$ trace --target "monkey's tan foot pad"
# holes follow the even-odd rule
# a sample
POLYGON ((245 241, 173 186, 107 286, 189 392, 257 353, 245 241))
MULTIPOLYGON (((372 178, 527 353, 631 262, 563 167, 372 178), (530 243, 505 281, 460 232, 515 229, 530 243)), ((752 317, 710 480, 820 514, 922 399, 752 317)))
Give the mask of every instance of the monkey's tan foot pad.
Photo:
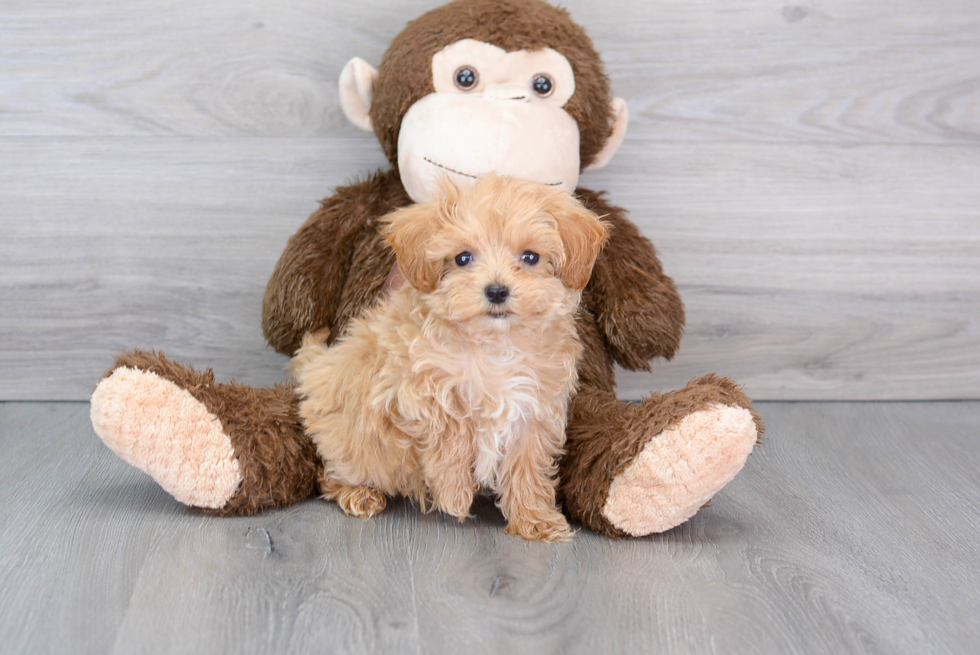
POLYGON ((223 507, 234 494, 243 479, 230 438, 226 435, 219 419, 188 391, 154 373, 120 366, 98 384, 91 399, 91 419, 95 432, 112 451, 128 463, 147 473, 165 490, 182 504, 213 509, 223 507))
POLYGON ((666 531, 688 520, 741 470, 757 439, 757 429, 750 412, 744 408, 713 404, 709 408, 692 413, 651 439, 632 463, 613 480, 603 511, 604 516, 616 527, 633 536, 641 536, 666 531))

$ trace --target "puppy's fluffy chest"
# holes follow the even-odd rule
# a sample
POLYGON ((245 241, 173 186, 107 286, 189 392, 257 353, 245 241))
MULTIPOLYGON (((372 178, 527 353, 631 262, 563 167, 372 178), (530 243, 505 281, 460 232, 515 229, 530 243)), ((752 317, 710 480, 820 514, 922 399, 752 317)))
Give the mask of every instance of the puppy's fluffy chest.
POLYGON ((441 409, 457 418, 471 436, 474 446, 474 479, 481 487, 496 488, 500 464, 509 448, 521 447, 530 426, 543 423, 563 428, 568 399, 576 382, 575 363, 581 348, 570 320, 567 325, 556 325, 554 332, 529 338, 520 334, 504 334, 492 341, 481 343, 430 342, 418 350, 427 354, 418 357, 412 367, 416 374, 428 378, 441 409))
POLYGON ((536 393, 540 385, 537 373, 528 366, 520 352, 513 348, 510 352, 492 353, 482 352, 465 356, 461 359, 462 373, 456 389, 464 406, 469 408, 473 421, 474 459, 473 467, 476 481, 481 487, 495 487, 499 466, 505 451, 521 438, 528 424, 528 419, 540 413, 542 409, 536 393))

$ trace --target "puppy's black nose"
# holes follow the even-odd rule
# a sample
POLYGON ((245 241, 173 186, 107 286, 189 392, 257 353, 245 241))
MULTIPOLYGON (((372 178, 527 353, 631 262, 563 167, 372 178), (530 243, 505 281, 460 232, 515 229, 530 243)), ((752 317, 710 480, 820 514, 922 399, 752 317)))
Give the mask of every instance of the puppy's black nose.
POLYGON ((495 284, 494 285, 490 285, 485 288, 485 294, 488 300, 493 304, 501 304, 505 302, 509 295, 509 288, 495 284))

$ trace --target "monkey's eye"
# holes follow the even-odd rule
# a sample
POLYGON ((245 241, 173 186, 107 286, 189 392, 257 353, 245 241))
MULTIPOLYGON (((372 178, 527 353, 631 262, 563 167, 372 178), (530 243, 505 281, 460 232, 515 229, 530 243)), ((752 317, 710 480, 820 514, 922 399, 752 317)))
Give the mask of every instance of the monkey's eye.
POLYGON ((458 68, 454 74, 454 82, 457 87, 464 91, 469 91, 476 87, 479 79, 479 75, 475 68, 465 65, 458 68))
POLYGON ((472 255, 469 251, 465 251, 460 253, 455 256, 454 260, 457 266, 463 267, 469 264, 472 260, 472 255))
POLYGON ((548 74, 537 74, 532 79, 531 85, 535 93, 540 97, 544 98, 549 96, 553 93, 555 85, 553 80, 548 74))
POLYGON ((536 265, 539 261, 540 257, 537 253, 530 251, 525 251, 521 256, 522 263, 532 266, 536 265))

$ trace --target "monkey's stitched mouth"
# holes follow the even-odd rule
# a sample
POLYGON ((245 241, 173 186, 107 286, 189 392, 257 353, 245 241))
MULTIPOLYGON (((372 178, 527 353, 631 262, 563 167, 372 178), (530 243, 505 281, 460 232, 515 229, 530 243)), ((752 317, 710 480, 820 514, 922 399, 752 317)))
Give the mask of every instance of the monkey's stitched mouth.
MULTIPOLYGON (((480 179, 480 176, 459 171, 439 163, 427 157, 423 156, 423 160, 431 164, 448 172, 476 180, 476 179, 480 179)), ((563 182, 556 182, 554 183, 542 183, 546 186, 561 186, 563 182)))

